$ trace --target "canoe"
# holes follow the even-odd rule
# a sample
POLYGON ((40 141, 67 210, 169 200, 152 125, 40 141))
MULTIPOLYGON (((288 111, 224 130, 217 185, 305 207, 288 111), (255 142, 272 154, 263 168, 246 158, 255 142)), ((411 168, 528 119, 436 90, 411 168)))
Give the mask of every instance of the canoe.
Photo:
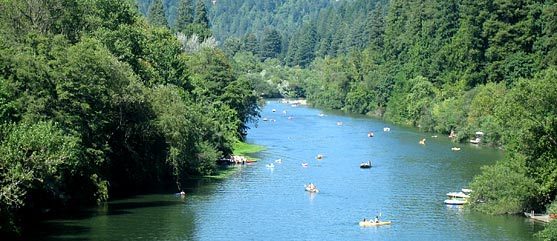
POLYGON ((393 222, 389 221, 385 221, 377 222, 378 223, 371 221, 360 221, 359 224, 359 226, 364 227, 371 227, 378 226, 389 225, 393 222))

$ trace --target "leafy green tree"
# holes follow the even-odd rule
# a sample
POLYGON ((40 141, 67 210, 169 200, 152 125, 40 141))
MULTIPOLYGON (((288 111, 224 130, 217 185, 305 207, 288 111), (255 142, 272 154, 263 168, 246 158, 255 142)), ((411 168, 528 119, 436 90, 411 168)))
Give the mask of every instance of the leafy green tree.
POLYGON ((68 193, 67 183, 72 181, 72 177, 83 174, 78 167, 82 166, 83 155, 79 137, 66 134, 60 127, 52 122, 39 122, 35 124, 27 124, 2 126, 9 129, 0 143, 0 153, 2 157, 0 161, 0 215, 0 224, 2 224, 0 231, 5 232, 12 230, 18 230, 18 215, 20 210, 29 204, 26 200, 34 198, 43 198, 43 203, 49 203, 48 200, 54 199, 61 203, 73 193, 68 193))
POLYGON ((470 186, 474 191, 471 196, 471 199, 477 201, 473 203, 473 208, 477 209, 484 212, 494 214, 511 214, 520 213, 526 208, 536 186, 534 182, 528 178, 524 167, 525 161, 523 156, 512 156, 506 158, 505 162, 499 162, 492 166, 487 166, 482 168, 482 174, 476 176, 470 186))

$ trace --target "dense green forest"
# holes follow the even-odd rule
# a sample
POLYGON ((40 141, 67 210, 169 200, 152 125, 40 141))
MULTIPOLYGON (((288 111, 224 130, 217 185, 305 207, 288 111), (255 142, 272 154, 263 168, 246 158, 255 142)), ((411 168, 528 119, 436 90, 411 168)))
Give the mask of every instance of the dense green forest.
MULTIPOLYGON (((22 224, 37 219, 37 215, 54 209, 94 204, 105 201, 110 196, 143 192, 162 186, 174 186, 177 192, 188 178, 215 173, 218 159, 231 153, 233 143, 243 139, 249 122, 258 116, 258 98, 249 83, 237 76, 233 61, 214 45, 200 43, 201 39, 192 39, 193 34, 176 36, 174 31, 164 26, 164 14, 153 8, 149 17, 150 24, 139 13, 134 1, 91 0, 87 1, 56 0, 34 1, 6 0, 0 2, 0 233, 3 238, 17 236, 22 230, 22 224)), ((196 15, 190 27, 196 33, 207 33, 208 20, 196 15)))
MULTIPOLYGON (((2 231, 17 232, 22 214, 34 210, 99 202, 107 199, 109 194, 122 193, 164 183, 180 186, 188 177, 216 172, 216 159, 231 152, 231 145, 245 134, 246 124, 258 116, 257 97, 304 97, 314 106, 365 114, 439 133, 457 133, 454 141, 467 142, 477 130, 486 133, 481 143, 504 149, 507 156, 494 165, 486 167, 472 182, 472 209, 493 214, 515 214, 530 210, 557 213, 557 0, 523 0, 405 0, 268 0, 254 1, 214 0, 34 1, 5 0, 0 2, 0 157, 0 220, 2 231)), ((538 236, 547 240, 557 240, 557 221, 552 221, 538 236)))
MULTIPOLYGON (((485 133, 481 143, 505 149, 506 157, 493 166, 486 167, 470 184, 474 191, 472 209, 494 214, 515 214, 530 210, 555 212, 557 189, 557 27, 557 1, 535 1, 409 0, 374 1, 354 0, 315 7, 297 26, 269 20, 285 5, 292 1, 278 1, 282 4, 265 5, 269 16, 260 18, 266 23, 265 28, 251 27, 211 26, 218 36, 226 36, 221 45, 224 52, 234 58, 242 71, 240 75, 252 83, 263 96, 282 97, 304 97, 315 106, 377 116, 393 122, 418 127, 422 130, 448 134, 453 130, 456 134, 455 142, 468 142, 477 130, 485 133)), ((225 19, 229 23, 243 22, 250 11, 235 15, 233 11, 212 16, 216 19, 225 19)), ((549 240, 557 240, 556 224, 554 220, 539 236, 549 240)), ((235 8, 239 5, 218 1, 217 9, 235 8)))

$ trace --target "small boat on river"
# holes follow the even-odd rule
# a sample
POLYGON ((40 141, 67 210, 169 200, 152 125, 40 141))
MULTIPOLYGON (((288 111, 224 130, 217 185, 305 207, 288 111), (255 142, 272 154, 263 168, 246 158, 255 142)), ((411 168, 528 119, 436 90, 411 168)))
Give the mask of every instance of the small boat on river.
POLYGON ((265 166, 270 169, 274 168, 274 164, 272 163, 270 163, 265 166))
POLYGON ((367 136, 371 138, 372 137, 374 137, 374 133, 370 131, 371 132, 368 132, 367 136))
POLYGON ((372 166, 372 165, 371 161, 366 161, 368 162, 363 162, 360 164, 360 168, 364 169, 371 168, 372 166))
POLYGON ((458 147, 452 147, 451 150, 454 151, 459 151, 462 149, 458 147))
POLYGON ((467 198, 471 197, 467 194, 463 192, 450 192, 446 194, 448 196, 452 198, 467 198))
POLYGON ((481 139, 484 135, 484 133, 480 131, 479 131, 474 134, 476 135, 475 139, 471 139, 470 142, 472 144, 479 144, 481 143, 481 139))
POLYGON ((420 140, 419 143, 419 144, 424 145, 425 145, 426 139, 424 138, 420 140))
POLYGON ((318 154, 316 157, 317 160, 319 160, 323 159, 324 156, 322 154, 318 154))
POLYGON ((310 183, 311 184, 305 185, 304 184, 305 191, 307 191, 311 193, 318 193, 319 191, 316 186, 310 183))
POLYGON ((467 203, 467 200, 462 198, 450 198, 452 199, 448 199, 444 201, 445 204, 450 205, 463 205, 467 203))
POLYGON ((366 221, 360 221, 359 224, 360 227, 373 227, 378 226, 389 225, 393 223, 390 221, 382 221, 376 222, 372 220, 368 220, 366 221))
POLYGON ((302 163, 302 165, 301 163, 302 167, 305 167, 303 168, 308 167, 308 163, 302 163))

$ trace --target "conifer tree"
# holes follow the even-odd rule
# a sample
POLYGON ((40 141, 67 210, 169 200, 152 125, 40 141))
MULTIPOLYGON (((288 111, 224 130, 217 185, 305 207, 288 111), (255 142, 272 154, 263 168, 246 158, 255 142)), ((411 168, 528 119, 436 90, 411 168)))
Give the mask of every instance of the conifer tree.
POLYGON ((177 12, 176 23, 175 25, 176 31, 183 32, 187 26, 189 24, 193 23, 193 5, 191 0, 180 0, 179 3, 177 12))
POLYGON ((209 21, 207 15, 207 9, 206 9, 204 1, 200 0, 198 0, 197 3, 195 11, 195 16, 194 23, 199 24, 201 24, 203 27, 208 28, 209 26, 209 21))
POLYGON ((266 30, 263 37, 261 45, 261 52, 260 54, 262 59, 271 58, 275 58, 281 51, 281 46, 282 46, 280 34, 276 30, 272 29, 273 30, 266 30))
POLYGON ((148 14, 147 16, 150 23, 155 26, 162 27, 168 27, 168 23, 164 12, 163 4, 162 0, 154 0, 151 4, 149 8, 148 14))

